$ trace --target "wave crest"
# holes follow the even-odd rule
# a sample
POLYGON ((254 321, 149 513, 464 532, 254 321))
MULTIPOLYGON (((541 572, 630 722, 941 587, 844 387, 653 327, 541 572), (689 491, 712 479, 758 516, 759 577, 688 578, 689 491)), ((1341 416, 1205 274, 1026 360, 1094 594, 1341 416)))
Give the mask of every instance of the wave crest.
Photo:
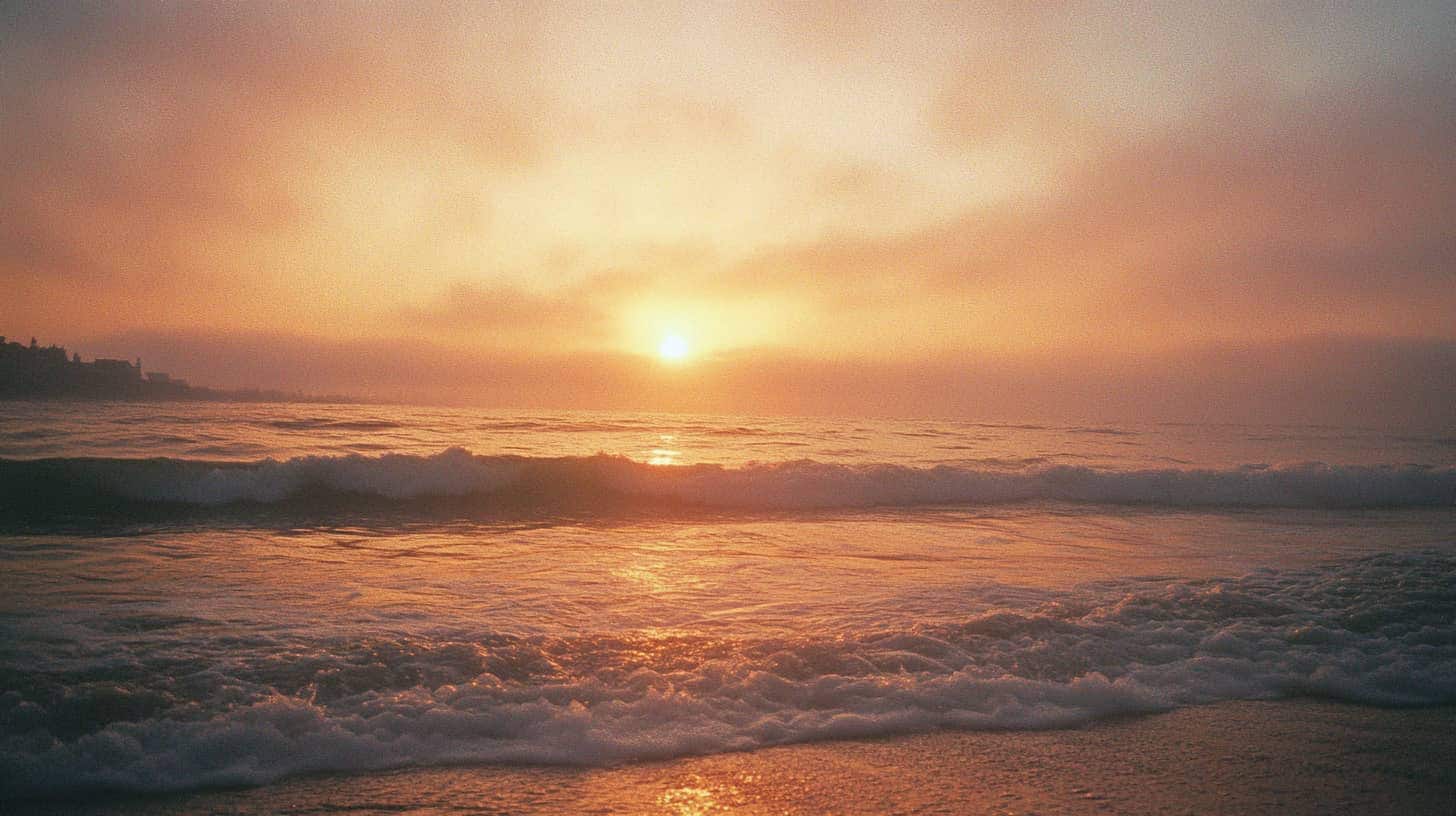
MULTIPOLYGON (((464 762, 520 762, 592 765, 942 728, 1023 729, 1069 727, 1106 717, 1229 700, 1315 696, 1386 707, 1456 703, 1455 559, 1437 554, 1374 557, 1300 572, 1261 571, 1242 578, 1089 585, 1086 597, 1058 596, 965 618, 897 628, 755 637, 685 632, 587 632, 551 637, 484 632, 372 638, 259 640, 246 651, 226 632, 160 653, 113 642, 74 643, 48 671, 16 674, 0 698, 0 800, 102 790, 152 791, 264 783, 294 774, 464 762)), ((39 623, 6 632, 15 642, 54 644, 54 632, 39 623)))
POLYGON ((753 510, 827 509, 1020 502, 1036 500, 1194 508, 1243 507, 1333 508, 1436 507, 1456 505, 1456 468, 1413 465, 1335 465, 1316 463, 1224 469, 1109 470, 1075 466, 1005 469, 941 466, 921 468, 886 463, 850 465, 803 460, 729 467, 714 465, 654 466, 615 456, 544 458, 476 455, 458 447, 430 456, 407 455, 308 457, 238 464, 174 459, 102 459, 0 460, 0 496, 16 506, 102 500, 208 506, 248 503, 273 504, 319 493, 371 497, 400 502, 431 497, 508 496, 520 503, 567 501, 667 501, 714 508, 753 510))

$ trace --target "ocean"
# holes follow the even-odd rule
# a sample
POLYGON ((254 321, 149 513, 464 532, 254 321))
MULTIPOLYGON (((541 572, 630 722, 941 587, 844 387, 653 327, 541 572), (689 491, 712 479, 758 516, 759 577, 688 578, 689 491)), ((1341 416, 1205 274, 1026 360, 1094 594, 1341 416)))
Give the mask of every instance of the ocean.
POLYGON ((208 809, 251 800, 267 813, 287 802, 255 797, 312 779, 343 789, 461 769, 520 795, 500 812, 530 812, 525 793, 661 764, 771 755, 799 743, 871 752, 886 737, 933 742, 949 732, 1002 741, 1126 722, 1189 722, 1220 705, 1272 718, 1326 703, 1357 713, 1448 711, 1456 698, 1456 436, 1320 426, 1034 424, 731 417, 346 405, 4 402, 0 420, 0 802, 165 810, 180 797, 221 790, 208 809))

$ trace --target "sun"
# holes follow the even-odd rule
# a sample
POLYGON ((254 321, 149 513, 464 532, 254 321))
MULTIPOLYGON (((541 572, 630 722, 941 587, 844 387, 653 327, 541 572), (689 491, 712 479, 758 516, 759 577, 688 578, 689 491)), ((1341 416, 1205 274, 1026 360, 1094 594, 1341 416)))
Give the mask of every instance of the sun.
POLYGON ((687 341, 679 334, 667 334, 662 338, 658 348, 658 354, 661 359, 668 362, 679 362, 685 359, 689 353, 689 347, 687 341))

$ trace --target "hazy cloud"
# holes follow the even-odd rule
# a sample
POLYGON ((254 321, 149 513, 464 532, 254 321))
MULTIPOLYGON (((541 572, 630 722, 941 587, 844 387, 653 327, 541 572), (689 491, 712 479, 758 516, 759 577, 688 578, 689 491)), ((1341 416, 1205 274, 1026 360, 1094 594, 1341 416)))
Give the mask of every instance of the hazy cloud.
POLYGON ((562 333, 586 339, 599 339, 605 334, 607 317, 591 302, 582 298, 577 290, 549 293, 531 292, 515 286, 485 286, 467 283, 456 283, 427 305, 400 309, 401 326, 426 327, 433 333, 470 334, 480 338, 488 345, 518 342, 526 335, 553 340, 562 333))
POLYGON ((546 407, 772 414, 955 417, 1011 421, 1201 421, 1267 423, 1318 423, 1443 428, 1456 421, 1456 341, 1373 339, 1331 336, 1202 348, 1195 352, 1151 353, 1114 358, 1089 352, 1006 358, 947 354, 915 361, 825 360, 780 353, 729 354, 688 367, 668 367, 641 356, 590 352, 538 353, 465 351, 415 340, 343 341, 283 334, 182 334, 130 332, 91 339, 77 348, 85 355, 141 355, 149 366, 221 388, 264 386, 404 401, 419 400, 498 407, 546 407))
MULTIPOLYGON (((392 394, 370 371, 440 372, 408 380, 420 395, 506 399, 484 380, 545 401, 574 381, 585 404, 768 406, 784 410, 932 403, 949 411, 987 406, 955 383, 985 381, 1003 395, 1064 379, 1070 404, 1119 406, 1079 372, 1107 369, 1168 394, 1210 395, 1199 377, 1237 394, 1239 363, 1280 371, 1311 389, 1322 337, 1340 337, 1338 359, 1372 367, 1353 388, 1429 394, 1456 332, 1456 220, 1456 15, 1448 4, 1193 6, 889 4, 700 4, 600 7, 569 4, 381 3, 355 6, 252 3, 5 4, 0 15, 0 320, 6 331, 74 345, 83 337, 133 338, 154 358, 185 338, 247 372, 245 348, 282 366, 300 387, 330 390, 352 381, 392 394), (670 379, 641 361, 664 331, 691 333, 699 358, 670 379), (1180 381, 1159 386, 1144 373, 1199 357, 1180 381), (306 365, 290 356, 293 341, 325 348, 306 365), (447 371, 490 371, 450 384, 447 371)), ((1261 380, 1258 404, 1306 404, 1261 380)), ((1199 411, 1200 398, 1168 397, 1168 404, 1199 411)))
MULTIPOLYGON (((1098 155, 1062 173, 1056 192, 973 210, 926 229, 888 237, 844 235, 768 251, 742 264, 733 284, 812 291, 861 318, 877 309, 928 301, 991 308, 993 330, 1035 346, 1088 342, 1149 346, 1273 338, 1308 333, 1452 336, 1456 300, 1456 221, 1445 202, 1456 201, 1456 83, 1451 72, 1433 70, 1368 84, 1357 107, 1340 95, 1324 95, 1289 107, 1264 97, 1235 100, 1177 128, 1107 146, 1098 155)), ((956 339, 970 348, 986 341, 972 333, 956 339)), ((964 328, 975 331, 977 320, 968 314, 964 328)))

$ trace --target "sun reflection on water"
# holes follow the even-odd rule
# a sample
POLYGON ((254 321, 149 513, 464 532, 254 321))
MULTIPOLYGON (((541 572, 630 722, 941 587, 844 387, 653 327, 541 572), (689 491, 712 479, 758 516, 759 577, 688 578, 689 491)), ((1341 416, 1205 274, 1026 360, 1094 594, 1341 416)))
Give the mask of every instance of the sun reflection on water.
POLYGON ((610 574, 627 582, 634 584, 640 590, 656 594, 669 590, 669 583, 663 575, 664 565, 660 563, 635 565, 622 567, 610 570, 610 574))
POLYGON ((666 813, 676 816, 706 816, 710 814, 731 812, 734 806, 743 804, 741 793, 735 786, 722 784, 714 785, 702 777, 695 774, 688 777, 683 784, 665 790, 657 799, 657 804, 666 813))
POLYGON ((659 434, 658 439, 660 444, 649 451, 648 465, 673 465, 679 463, 681 455, 681 451, 672 447, 678 437, 674 434, 659 434))

